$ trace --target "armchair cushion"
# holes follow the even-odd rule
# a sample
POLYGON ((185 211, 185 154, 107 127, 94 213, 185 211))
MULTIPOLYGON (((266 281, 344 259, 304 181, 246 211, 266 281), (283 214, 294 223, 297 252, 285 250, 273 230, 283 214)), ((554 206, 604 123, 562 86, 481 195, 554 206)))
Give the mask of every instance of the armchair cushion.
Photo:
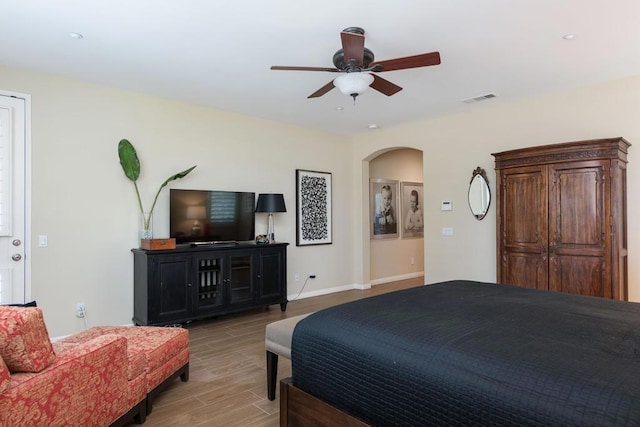
POLYGON ((10 380, 10 373, 7 366, 6 365, 3 360, 1 356, 0 358, 0 393, 4 391, 8 387, 10 380))
POLYGON ((55 356, 44 321, 41 309, 36 307, 27 308, 3 306, 0 309, 0 355, 11 372, 39 372, 54 362, 55 356))

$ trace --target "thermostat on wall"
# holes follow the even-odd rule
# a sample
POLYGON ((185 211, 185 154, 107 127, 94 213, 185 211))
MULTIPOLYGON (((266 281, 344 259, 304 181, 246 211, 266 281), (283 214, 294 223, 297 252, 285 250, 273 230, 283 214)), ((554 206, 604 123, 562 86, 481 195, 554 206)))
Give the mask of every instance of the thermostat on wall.
POLYGON ((441 211, 451 211, 452 209, 452 202, 450 201, 442 201, 441 204, 441 211))

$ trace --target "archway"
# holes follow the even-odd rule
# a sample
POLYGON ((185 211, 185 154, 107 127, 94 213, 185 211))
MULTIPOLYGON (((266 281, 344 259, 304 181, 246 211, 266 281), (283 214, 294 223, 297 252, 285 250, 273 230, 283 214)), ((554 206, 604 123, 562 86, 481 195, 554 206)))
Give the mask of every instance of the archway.
POLYGON ((423 151, 408 147, 390 147, 370 154, 362 162, 362 182, 363 230, 362 234, 363 264, 362 278, 365 286, 424 276, 424 239, 421 232, 416 232, 405 229, 410 202, 410 190, 414 188, 422 193, 420 185, 423 181, 423 151), (376 230, 373 224, 382 219, 375 217, 375 211, 381 207, 371 201, 377 197, 381 201, 381 195, 378 191, 384 184, 386 194, 392 195, 391 200, 393 215, 396 224, 380 233, 379 226, 376 230))

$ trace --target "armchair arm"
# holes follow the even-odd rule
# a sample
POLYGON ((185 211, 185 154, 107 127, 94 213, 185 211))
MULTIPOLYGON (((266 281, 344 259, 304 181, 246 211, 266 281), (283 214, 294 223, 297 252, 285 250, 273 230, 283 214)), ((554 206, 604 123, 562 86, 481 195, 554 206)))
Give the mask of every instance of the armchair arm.
POLYGON ((126 338, 114 335, 104 335, 81 344, 56 346, 56 358, 53 364, 39 373, 22 373, 12 375, 10 386, 0 396, 0 425, 19 425, 23 426, 38 425, 80 425, 109 424, 127 411, 127 365, 126 338))

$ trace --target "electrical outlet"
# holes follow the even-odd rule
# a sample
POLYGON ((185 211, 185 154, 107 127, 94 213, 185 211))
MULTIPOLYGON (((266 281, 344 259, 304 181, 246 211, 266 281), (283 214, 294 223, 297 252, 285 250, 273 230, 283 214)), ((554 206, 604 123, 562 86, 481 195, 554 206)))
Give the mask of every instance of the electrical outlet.
POLYGON ((76 316, 79 318, 84 318, 86 314, 86 308, 84 303, 82 302, 81 302, 77 304, 76 309, 76 316))
POLYGON ((314 272, 310 272, 308 276, 309 278, 314 279, 316 278, 316 276, 314 272))
POLYGON ((415 260, 414 257, 411 257, 410 260, 410 265, 414 265, 415 264, 415 260))
POLYGON ((294 276, 294 280, 297 282, 301 281, 300 280, 300 276, 297 272, 294 276))

